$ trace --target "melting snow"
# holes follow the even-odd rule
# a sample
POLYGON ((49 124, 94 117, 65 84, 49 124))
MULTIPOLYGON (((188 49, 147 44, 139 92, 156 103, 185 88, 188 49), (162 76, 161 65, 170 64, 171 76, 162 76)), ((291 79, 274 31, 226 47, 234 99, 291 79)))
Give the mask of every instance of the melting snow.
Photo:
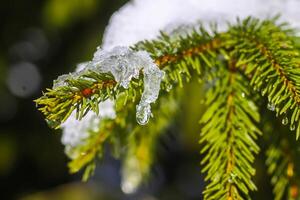
POLYGON ((139 72, 143 69, 144 81, 144 90, 140 102, 137 106, 136 117, 139 124, 143 125, 147 123, 150 117, 151 113, 151 108, 150 103, 155 102, 158 96, 160 88, 160 84, 162 79, 164 75, 164 72, 160 70, 151 58, 147 52, 143 51, 134 51, 127 47, 118 46, 108 51, 99 49, 97 50, 91 63, 88 68, 91 70, 98 71, 99 73, 108 72, 112 73, 116 81, 120 83, 124 88, 128 88, 130 82, 132 78, 139 78, 139 72))
POLYGON ((249 15, 260 18, 264 18, 271 17, 278 14, 281 14, 281 20, 289 22, 293 27, 300 28, 300 11, 299 13, 300 4, 300 0, 228 0, 132 0, 126 4, 118 11, 113 14, 107 27, 103 39, 103 49, 109 49, 119 45, 126 46, 130 46, 141 40, 156 38, 160 30, 163 30, 167 32, 171 31, 172 27, 176 27, 179 25, 183 25, 194 24, 200 21, 207 25, 211 22, 217 22, 219 29, 222 30, 226 29, 226 21, 235 22, 238 16, 242 18, 249 16, 249 15))
MULTIPOLYGON (((289 22, 293 27, 300 28, 300 1, 293 0, 200 0, 132 0, 124 6, 111 17, 110 22, 105 32, 102 48, 97 50, 92 61, 87 63, 80 64, 77 68, 76 72, 58 77, 54 82, 53 88, 65 85, 65 80, 71 77, 76 77, 84 73, 86 69, 94 70, 100 72, 111 72, 114 77, 124 88, 128 88, 130 82, 132 78, 138 78, 140 70, 143 70, 144 78, 144 90, 140 101, 136 108, 136 115, 138 123, 143 124, 147 123, 151 114, 151 108, 150 104, 156 100, 160 89, 160 83, 164 74, 154 63, 146 51, 133 51, 125 46, 130 46, 141 40, 148 39, 153 39, 159 34, 160 29, 168 33, 174 33, 189 31, 185 29, 200 21, 207 25, 211 22, 216 22, 220 30, 226 30, 226 21, 235 22, 237 16, 243 18, 250 15, 261 18, 271 17, 279 13, 283 16, 280 20, 289 22), (174 31, 174 27, 183 27, 178 29, 174 31)), ((100 108, 100 116, 90 111, 81 121, 75 120, 75 113, 72 114, 66 122, 62 124, 63 132, 62 142, 66 147, 66 153, 72 158, 76 157, 76 153, 72 151, 73 148, 84 143, 89 136, 91 130, 97 131, 102 118, 115 118, 114 103, 109 100, 99 104, 100 108)))
POLYGON ((68 156, 73 159, 77 157, 79 153, 73 149, 84 144, 86 139, 88 139, 92 132, 96 132, 99 131, 99 125, 102 119, 107 118, 112 119, 116 116, 114 108, 114 102, 110 100, 105 101, 100 103, 99 106, 99 115, 97 115, 93 112, 88 112, 80 121, 76 119, 76 114, 75 110, 71 115, 61 126, 63 130, 63 134, 61 140, 61 141, 65 146, 65 151, 68 156))

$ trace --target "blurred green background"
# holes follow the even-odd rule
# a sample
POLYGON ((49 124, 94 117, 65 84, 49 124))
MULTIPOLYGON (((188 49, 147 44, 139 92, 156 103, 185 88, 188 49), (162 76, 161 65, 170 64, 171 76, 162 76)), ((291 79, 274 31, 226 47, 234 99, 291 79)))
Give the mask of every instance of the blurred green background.
MULTIPOLYGON (((185 126, 180 130, 185 130, 185 134, 180 133, 175 125, 170 128, 165 136, 161 139, 158 159, 149 182, 145 185, 134 195, 126 195, 121 192, 120 185, 120 163, 107 155, 103 162, 99 163, 94 177, 87 183, 80 183, 81 174, 75 175, 69 175, 67 167, 68 158, 64 155, 64 149, 60 142, 60 131, 51 130, 46 124, 42 116, 35 107, 33 100, 40 96, 42 90, 52 86, 52 80, 59 75, 72 71, 77 63, 90 60, 96 48, 101 42, 104 29, 107 24, 112 13, 126 3, 126 0, 12 0, 8 1, 1 1, 0 8, 1 29, 0 36, 0 192, 0 200, 7 200, 13 199, 22 200, 90 200, 96 199, 111 200, 129 199, 138 200, 154 200, 158 199, 175 200, 201 199, 201 192, 204 186, 203 178, 200 172, 198 138, 199 127, 195 126, 199 118, 196 111, 201 112, 201 108, 189 105, 200 105, 197 101, 202 98, 194 94, 194 83, 190 84, 187 90, 191 90, 186 97, 188 105, 183 105, 185 112, 195 114, 188 117, 183 113, 179 119, 185 126)), ((270 195, 272 190, 266 185, 261 194, 270 195)), ((262 176, 258 181, 264 185, 269 180, 262 176)), ((264 161, 257 160, 257 165, 261 166, 264 161)), ((263 172, 258 171, 258 177, 263 172)))

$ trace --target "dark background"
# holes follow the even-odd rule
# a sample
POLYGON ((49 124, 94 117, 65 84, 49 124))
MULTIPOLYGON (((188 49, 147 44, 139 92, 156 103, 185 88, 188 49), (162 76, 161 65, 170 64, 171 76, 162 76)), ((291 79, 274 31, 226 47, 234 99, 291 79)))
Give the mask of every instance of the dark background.
MULTIPOLYGON (((52 80, 59 75, 73 70, 76 64, 90 59, 97 46, 101 44, 103 32, 112 13, 124 4, 126 0, 12 0, 0 2, 0 20, 1 24, 0 41, 0 194, 0 200, 18 199, 23 200, 44 200, 48 199, 61 200, 68 199, 73 200, 108 199, 136 199, 149 200, 164 199, 168 200, 193 199, 201 199, 201 192, 204 186, 200 170, 200 163, 199 148, 197 144, 199 128, 195 128, 193 124, 197 124, 197 117, 178 117, 187 125, 180 130, 185 130, 184 134, 178 131, 178 127, 171 127, 161 140, 157 164, 153 168, 153 172, 148 184, 143 186, 136 194, 129 196, 122 193, 119 186, 120 182, 120 163, 107 155, 102 163, 98 164, 96 175, 87 183, 80 183, 81 174, 75 175, 69 175, 67 167, 68 158, 64 155, 64 149, 60 142, 60 131, 51 130, 35 107, 33 100, 39 97, 44 89, 52 86, 52 80)), ((266 195, 272 195, 269 186, 264 186, 259 192, 266 195)), ((267 178, 264 174, 258 181, 263 183, 268 182, 267 178)), ((198 108, 186 106, 186 112, 193 111, 198 108)), ((261 166, 264 161, 259 159, 256 165, 261 166)), ((265 171, 260 170, 257 177, 265 171)))

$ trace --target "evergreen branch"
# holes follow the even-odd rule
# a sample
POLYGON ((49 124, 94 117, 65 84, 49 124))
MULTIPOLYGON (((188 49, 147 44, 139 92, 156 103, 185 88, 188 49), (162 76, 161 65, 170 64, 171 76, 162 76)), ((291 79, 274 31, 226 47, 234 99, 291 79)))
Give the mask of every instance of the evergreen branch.
POLYGON ((273 187, 273 192, 275 196, 275 200, 287 199, 288 200, 296 200, 300 198, 299 193, 300 184, 299 179, 300 170, 299 165, 299 152, 297 149, 299 144, 291 136, 281 133, 286 130, 284 127, 279 127, 275 125, 271 126, 266 125, 264 132, 267 133, 272 133, 272 136, 266 136, 267 140, 268 146, 265 152, 266 158, 266 164, 268 171, 268 173, 271 177, 271 183, 273 187))
POLYGON ((98 114, 99 110, 98 106, 100 102, 104 101, 109 98, 112 98, 117 95, 119 85, 114 80, 110 74, 99 74, 92 71, 88 71, 81 76, 77 78, 69 77, 65 80, 65 85, 59 86, 55 88, 51 89, 47 89, 43 96, 36 100, 35 101, 39 107, 38 109, 44 114, 49 125, 54 128, 59 128, 61 123, 67 120, 67 119, 75 109, 76 111, 76 118, 80 120, 85 114, 91 110, 98 114))
POLYGON ((205 180, 210 181, 204 192, 204 198, 208 200, 211 199, 219 199, 232 200, 243 199, 244 196, 249 196, 249 190, 256 190, 256 187, 250 178, 255 174, 255 170, 252 166, 254 159, 254 154, 258 154, 259 148, 255 142, 257 135, 262 133, 256 127, 255 123, 259 121, 259 115, 256 107, 249 97, 249 93, 247 89, 247 82, 244 77, 237 73, 231 62, 230 71, 223 70, 225 69, 218 65, 219 74, 213 81, 213 85, 206 94, 206 105, 210 105, 200 121, 204 125, 201 132, 200 143, 205 143, 201 151, 205 155, 201 163, 205 167, 201 170, 207 174, 205 180))
POLYGON ((110 131, 114 125, 114 121, 109 119, 102 121, 101 127, 97 133, 92 133, 93 136, 89 138, 88 139, 83 145, 76 147, 72 150, 75 151, 80 152, 77 157, 73 158, 72 159, 69 163, 68 165, 70 172, 71 173, 75 173, 82 169, 82 168, 86 167, 82 179, 83 181, 87 181, 89 177, 93 174, 96 166, 95 161, 95 160, 97 156, 102 157, 103 153, 103 149, 104 143, 108 140, 111 135, 110 136, 110 131))
MULTIPOLYGON (((300 134, 300 82, 299 78, 300 68, 299 44, 295 46, 295 38, 290 36, 290 32, 273 20, 260 21, 252 18, 248 18, 236 25, 230 25, 227 32, 210 34, 202 27, 185 36, 174 37, 163 34, 157 40, 141 42, 132 47, 133 52, 143 50, 149 53, 155 64, 166 73, 161 85, 162 91, 156 108, 153 113, 157 116, 147 125, 142 127, 135 123, 134 117, 135 103, 136 99, 142 98, 142 88, 144 84, 141 77, 131 80, 129 87, 125 88, 115 80, 112 74, 88 70, 78 76, 65 78, 64 83, 45 92, 42 97, 36 100, 37 105, 51 125, 57 129, 75 110, 77 119, 81 119, 88 111, 99 112, 98 104, 109 98, 115 100, 119 109, 116 119, 108 122, 113 124, 111 129, 105 128, 98 133, 99 139, 92 138, 92 143, 87 144, 85 153, 70 165, 74 172, 87 165, 86 178, 90 175, 94 168, 93 160, 98 155, 102 153, 103 142, 110 141, 117 154, 121 152, 119 148, 129 144, 124 163, 134 156, 142 146, 147 153, 149 160, 136 157, 137 162, 144 166, 141 171, 143 175, 147 174, 152 160, 152 151, 157 135, 171 121, 162 115, 160 104, 165 97, 169 95, 170 88, 183 87, 183 83, 189 81, 192 76, 197 76, 199 80, 209 82, 206 97, 206 103, 209 107, 200 121, 203 125, 200 142, 205 144, 201 152, 206 154, 202 162, 204 166, 202 171, 206 173, 206 180, 210 181, 204 193, 205 199, 225 199, 229 200, 249 198, 249 192, 257 189, 251 179, 255 172, 253 165, 254 158, 260 149, 255 142, 260 132, 255 125, 260 119, 256 106, 250 97, 249 86, 267 96, 270 110, 275 110, 278 115, 283 115, 282 124, 290 123, 290 130, 296 129, 296 139, 300 134), (147 138, 142 133, 149 132, 152 138, 148 149, 144 148, 147 138), (137 133, 129 138, 128 132, 137 133), (159 127, 160 121, 165 123, 159 127)), ((267 163, 271 166, 283 159, 279 151, 272 149, 267 163)), ((274 190, 277 196, 282 196, 280 186, 286 187, 286 177, 283 176, 281 183, 276 183, 274 190)), ((281 167, 288 169, 295 165, 288 164, 284 161, 281 167)), ((283 175, 283 170, 276 172, 274 168, 269 172, 283 175)), ((164 104, 166 110, 173 110, 164 104)))
MULTIPOLYGON (((264 21, 262 22, 249 18, 235 26, 231 26, 227 32, 218 34, 211 35, 206 32, 203 27, 189 35, 175 39, 162 33, 161 37, 157 40, 141 42, 133 47, 134 50, 147 50, 157 65, 167 73, 162 84, 162 90, 167 90, 174 85, 178 85, 182 87, 183 81, 189 81, 192 72, 188 67, 192 67, 197 73, 201 81, 202 73, 215 65, 217 55, 220 53, 227 57, 230 55, 237 58, 237 65, 249 78, 254 89, 261 90, 263 95, 267 95, 272 107, 276 107, 277 114, 284 114, 290 118, 290 126, 294 129, 300 118, 300 112, 298 106, 298 102, 300 101, 299 88, 297 77, 300 74, 298 50, 294 49, 292 41, 286 33, 275 25, 273 21, 264 21)), ((98 103, 110 97, 115 99, 118 93, 125 91, 119 86, 110 74, 96 74, 93 72, 88 72, 83 76, 86 78, 75 78, 67 81, 67 85, 49 90, 40 98, 35 101, 48 120, 57 129, 60 124, 66 120, 73 110, 76 110, 78 119, 81 119, 90 109, 98 114, 98 103)), ((141 92, 142 81, 134 80, 129 88, 135 90, 135 94, 141 92)), ((300 133, 300 127, 298 124, 297 131, 297 138, 300 133)))
MULTIPOLYGON (((146 126, 140 126, 132 124, 133 128, 130 135, 127 137, 125 147, 126 145, 126 150, 125 155, 122 156, 123 163, 122 168, 122 188, 124 192, 131 192, 135 191, 140 184, 148 179, 151 169, 152 164, 155 160, 156 148, 159 137, 164 131, 170 123, 170 118, 174 118, 175 113, 178 109, 178 91, 176 91, 177 100, 175 102, 174 93, 173 91, 172 94, 164 95, 161 99, 159 103, 155 105, 154 112, 155 118, 149 122, 146 126)), ((129 122, 131 121, 127 121, 127 126, 129 122)))
POLYGON ((262 95, 268 96, 269 108, 276 111, 277 115, 283 115, 282 123, 285 125, 290 121, 290 129, 293 130, 297 128, 296 137, 298 139, 300 132, 300 125, 299 121, 300 111, 299 107, 300 101, 300 82, 298 78, 300 74, 300 59, 299 52, 294 46, 293 41, 289 35, 289 33, 279 26, 275 25, 273 21, 259 21, 248 18, 238 25, 230 29, 230 34, 224 37, 232 38, 227 40, 234 49, 231 53, 231 55, 236 57, 237 61, 237 67, 243 70, 250 79, 250 84, 255 90, 260 91, 262 95))
POLYGON ((279 146, 271 145, 266 152, 267 157, 266 164, 268 167, 268 173, 272 175, 271 182, 272 186, 273 184, 273 192, 275 195, 275 200, 288 199, 290 200, 295 199, 298 195, 298 187, 297 185, 292 183, 292 179, 295 174, 294 173, 294 164, 290 156, 286 156, 286 153, 283 151, 282 146, 279 146))
MULTIPOLYGON (((123 88, 116 82, 111 74, 103 74, 88 70, 83 74, 77 77, 67 77, 65 80, 65 85, 49 89, 39 99, 35 100, 39 110, 44 114, 49 125, 54 128, 59 128, 61 123, 63 123, 71 114, 75 109, 76 113, 76 118, 80 120, 85 114, 91 110, 98 114, 99 111, 98 104, 108 98, 116 99, 119 93, 125 92, 128 100, 136 101, 135 97, 140 95, 141 93, 143 82, 139 79, 132 80, 130 86, 127 90, 123 88), (130 96, 129 97, 129 93, 134 95, 130 96)), ((194 39, 198 37, 198 43, 193 44, 190 48, 186 48, 186 43, 191 40, 190 36, 178 42, 172 43, 171 39, 165 35, 161 34, 163 39, 155 41, 136 44, 135 50, 143 50, 147 49, 160 68, 167 72, 161 86, 164 91, 169 91, 171 86, 178 84, 182 86, 184 77, 187 82, 191 76, 188 66, 192 66, 199 75, 205 65, 213 66, 214 59, 208 59, 217 56, 212 52, 219 44, 219 40, 208 38, 208 33, 205 34, 201 44, 199 44, 199 40, 203 37, 195 33, 194 39), (163 56, 158 56, 158 48, 167 43, 176 45, 176 49, 183 49, 175 53, 171 54, 169 48, 164 50, 163 56)))
POLYGON ((76 158, 72 159, 69 163, 69 168, 71 173, 75 173, 84 168, 86 168, 82 179, 85 181, 93 174, 97 157, 102 159, 104 143, 110 143, 112 148, 113 154, 118 158, 123 157, 123 168, 124 178, 133 178, 129 176, 138 175, 135 178, 139 177, 136 183, 136 187, 148 177, 154 158, 155 148, 157 140, 170 123, 170 119, 175 115, 175 111, 178 109, 177 104, 180 96, 178 91, 174 91, 163 94, 158 104, 155 105, 153 109, 153 113, 156 117, 145 126, 140 126, 132 119, 135 115, 135 106, 134 102, 127 102, 126 94, 120 95, 116 104, 116 119, 106 119, 100 122, 100 130, 96 133, 92 133, 92 137, 87 140, 84 145, 77 147, 74 151, 80 152, 76 158), (129 168, 132 169, 132 159, 137 164, 133 174, 129 174, 129 168), (124 153, 124 147, 126 147, 126 151, 124 153), (124 107, 124 103, 126 103, 126 107, 124 107))
POLYGON ((162 89, 168 90, 168 88, 170 85, 183 87, 183 83, 189 81, 193 73, 196 73, 200 80, 202 80, 203 73, 209 69, 214 66, 218 52, 222 45, 222 43, 219 38, 219 36, 214 30, 215 34, 209 34, 201 25, 198 30, 195 29, 192 33, 188 34, 184 37, 174 38, 165 34, 162 32, 160 37, 156 40, 139 42, 132 48, 135 50, 144 50, 148 52, 155 61, 158 66, 166 72, 162 84, 162 89))

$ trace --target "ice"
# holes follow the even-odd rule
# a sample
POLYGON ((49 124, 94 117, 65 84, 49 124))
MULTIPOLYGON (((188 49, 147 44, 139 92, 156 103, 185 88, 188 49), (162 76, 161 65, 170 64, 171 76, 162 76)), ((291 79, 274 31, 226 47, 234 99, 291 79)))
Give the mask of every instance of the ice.
POLYGON ((142 125, 147 123, 151 114, 151 108, 150 104, 156 101, 158 97, 160 86, 161 81, 164 75, 164 72, 160 70, 153 60, 146 51, 134 51, 127 47, 121 46, 117 46, 110 50, 103 50, 99 48, 95 53, 93 59, 89 65, 87 69, 101 73, 111 73, 114 77, 116 81, 120 83, 124 88, 128 88, 130 82, 132 78, 139 78, 139 72, 143 69, 144 81, 144 90, 140 101, 136 108, 137 109, 136 114, 137 122, 142 125))
POLYGON ((141 100, 137 106, 136 107, 136 114, 137 122, 142 125, 143 125, 147 124, 151 115, 151 108, 150 103, 155 102, 158 97, 159 92, 160 88, 160 84, 164 74, 159 68, 153 65, 152 66, 145 69, 144 70, 144 90, 142 95, 141 100))
POLYGON ((114 102, 110 100, 103 101, 99 105, 99 115, 97 115, 93 112, 89 112, 80 120, 76 120, 76 112, 74 111, 71 115, 61 126, 63 130, 63 134, 61 139, 61 143, 65 145, 65 151, 68 156, 73 159, 79 156, 80 152, 75 150, 78 146, 84 145, 86 140, 90 137, 92 133, 96 133, 99 129, 99 125, 102 119, 107 118, 114 119, 116 115, 114 108, 114 102))
POLYGON ((53 86, 52 88, 54 89, 58 87, 65 86, 67 85, 66 80, 72 77, 73 76, 72 73, 68 73, 70 74, 65 74, 60 76, 55 80, 53 82, 53 86))
POLYGON ((140 102, 136 107, 136 116, 137 122, 141 125, 143 125, 147 124, 151 115, 151 108, 150 103, 140 102))
POLYGON ((53 86, 52 88, 54 89, 58 87, 65 86, 67 85, 67 81, 68 79, 77 78, 83 74, 85 73, 88 68, 86 67, 91 63, 89 62, 85 62, 77 64, 75 72, 69 73, 70 74, 65 74, 60 76, 55 80, 53 82, 53 86))
POLYGON ((77 64, 75 71, 75 72, 79 73, 83 73, 87 68, 87 66, 91 63, 89 62, 84 62, 77 64))
POLYGON ((226 29, 226 21, 236 23, 236 17, 244 18, 250 15, 256 17, 264 19, 281 13, 281 21, 288 21, 293 27, 300 28, 300 11, 299 13, 300 4, 300 0, 227 0, 144 0, 131 0, 116 12, 112 16, 104 34, 102 47, 105 49, 110 49, 117 45, 130 46, 141 40, 157 38, 160 30, 167 30, 167 32, 172 32, 169 27, 175 27, 184 24, 197 24, 199 20, 207 26, 210 22, 216 22, 221 31, 226 29))
POLYGON ((140 61, 135 52, 131 50, 127 47, 122 47, 118 46, 111 49, 113 50, 107 51, 103 50, 99 48, 95 53, 89 69, 101 73, 106 73, 110 72, 114 77, 116 81, 120 83, 124 88, 128 88, 130 81, 133 77, 138 79, 139 72, 143 67, 139 61, 140 61))

